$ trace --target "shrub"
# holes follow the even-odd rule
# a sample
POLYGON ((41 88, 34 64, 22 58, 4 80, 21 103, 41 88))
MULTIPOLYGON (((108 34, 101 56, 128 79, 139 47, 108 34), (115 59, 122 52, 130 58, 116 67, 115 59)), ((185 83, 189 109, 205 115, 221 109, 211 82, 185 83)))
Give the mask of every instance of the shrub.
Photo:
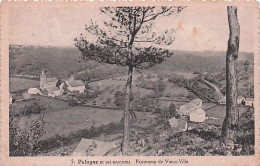
POLYGON ((25 105, 25 107, 23 107, 20 111, 21 114, 23 115, 27 115, 34 114, 32 113, 38 114, 47 109, 41 105, 39 105, 39 104, 35 102, 30 105, 25 105))
POLYGON ((106 101, 106 103, 111 103, 111 98, 107 98, 106 101))
POLYGON ((113 123, 113 122, 106 125, 102 125, 99 127, 95 127, 93 126, 89 129, 83 129, 79 130, 76 132, 71 132, 70 134, 66 135, 61 135, 63 136, 57 135, 56 136, 43 140, 42 139, 39 143, 39 146, 41 151, 49 151, 51 148, 60 147, 62 141, 62 146, 67 145, 74 142, 75 141, 79 141, 83 138, 85 138, 90 139, 90 138, 99 136, 99 135, 108 133, 110 134, 116 131, 124 129, 123 128, 123 117, 119 123, 113 123))
POLYGON ((45 133, 43 129, 44 121, 44 115, 40 115, 37 119, 31 117, 29 113, 27 117, 28 118, 25 127, 21 128, 19 125, 20 117, 20 115, 14 115, 10 112, 9 121, 9 155, 12 156, 36 156, 40 151, 39 142, 42 137, 45 133))
POLYGON ((77 100, 73 99, 69 99, 68 103, 70 106, 74 106, 78 105, 77 100))

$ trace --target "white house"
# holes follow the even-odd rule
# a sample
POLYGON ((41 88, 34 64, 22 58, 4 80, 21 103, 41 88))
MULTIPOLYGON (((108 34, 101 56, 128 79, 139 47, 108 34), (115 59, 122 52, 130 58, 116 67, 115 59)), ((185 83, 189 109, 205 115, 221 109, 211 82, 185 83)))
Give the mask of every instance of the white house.
POLYGON ((204 110, 200 108, 197 108, 197 109, 191 112, 190 115, 190 121, 197 122, 204 122, 206 118, 206 114, 204 110))
POLYGON ((67 82, 66 80, 67 87, 68 85, 68 90, 72 92, 75 91, 80 91, 78 92, 83 93, 85 89, 85 84, 80 80, 68 80, 67 82))
POLYGON ((245 101, 245 106, 249 106, 253 107, 254 105, 254 98, 246 98, 245 101))
POLYGON ((42 95, 43 95, 41 91, 37 88, 29 88, 28 91, 28 93, 32 95, 32 94, 37 95, 37 94, 42 95))

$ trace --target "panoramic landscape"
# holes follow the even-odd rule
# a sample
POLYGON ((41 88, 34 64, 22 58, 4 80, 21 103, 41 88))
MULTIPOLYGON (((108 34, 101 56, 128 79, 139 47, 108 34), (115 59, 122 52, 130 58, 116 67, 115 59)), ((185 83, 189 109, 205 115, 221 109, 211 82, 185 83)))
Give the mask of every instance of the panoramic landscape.
MULTIPOLYGON (((98 37, 96 43, 86 39, 79 29, 73 45, 65 46, 33 44, 9 44, 9 138, 10 156, 68 156, 72 155, 87 156, 119 156, 123 155, 136 156, 197 156, 254 155, 255 137, 254 130, 254 53, 249 49, 241 49, 238 54, 235 73, 237 80, 237 86, 235 102, 237 107, 237 123, 231 148, 223 139, 224 128, 226 113, 229 90, 226 86, 227 74, 226 59, 227 51, 211 49, 183 49, 164 47, 176 42, 171 37, 171 30, 161 35, 142 35, 147 33, 152 34, 154 22, 146 26, 136 40, 152 40, 158 46, 134 44, 130 40, 122 41, 126 35, 121 31, 128 31, 121 27, 126 24, 131 25, 124 14, 133 12, 134 17, 139 17, 138 11, 148 16, 136 24, 140 30, 142 24, 158 18, 153 16, 162 12, 167 14, 159 17, 166 17, 177 14, 181 16, 190 7, 157 7, 134 9, 128 7, 114 11, 109 8, 100 9, 103 14, 107 14, 111 20, 111 25, 104 21, 104 25, 111 28, 110 33, 106 33, 93 22, 86 26, 86 30, 91 34, 98 37), (113 22, 119 22, 121 28, 114 28, 113 22), (114 20, 118 17, 127 21, 114 20)), ((197 29, 192 28, 191 35, 197 35, 197 29)), ((184 26, 179 23, 177 34, 184 26)), ((228 13, 224 13, 226 20, 228 13)), ((226 40, 225 47, 229 44, 226 40)))

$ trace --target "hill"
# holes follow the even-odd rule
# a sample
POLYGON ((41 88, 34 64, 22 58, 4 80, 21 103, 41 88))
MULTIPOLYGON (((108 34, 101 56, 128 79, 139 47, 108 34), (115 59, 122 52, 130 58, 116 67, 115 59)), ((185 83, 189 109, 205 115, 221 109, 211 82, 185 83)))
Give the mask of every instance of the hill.
MULTIPOLYGON (((99 64, 96 62, 90 61, 86 63, 81 58, 81 52, 77 48, 69 47, 46 47, 24 46, 18 46, 10 45, 9 49, 10 63, 10 74, 18 74, 39 76, 42 68, 46 69, 51 75, 62 78, 66 77, 71 73, 76 73, 80 71, 89 70, 106 65, 104 64, 99 64)), ((160 73, 179 72, 220 72, 225 66, 225 52, 211 52, 181 51, 173 51, 175 54, 168 58, 162 63, 148 70, 152 72, 160 73)), ((252 65, 253 61, 253 53, 240 52, 239 57, 239 61, 243 61, 248 60, 252 65)), ((111 66, 112 69, 115 70, 115 66, 111 66)), ((107 69, 105 66, 103 69, 107 69)))
MULTIPOLYGON (((211 72, 209 73, 222 71, 223 68, 225 68, 226 52, 218 51, 214 52, 210 52, 182 51, 173 51, 173 55, 170 57, 165 60, 167 61, 162 62, 162 64, 156 66, 150 70, 150 71, 162 73, 166 73, 175 71, 184 72, 211 72)), ((239 61, 243 61, 247 60, 251 63, 255 62, 254 61, 254 58, 253 53, 241 52, 239 54, 239 61)))
POLYGON ((91 69, 96 67, 99 65, 95 62, 90 62, 86 63, 80 58, 81 52, 75 48, 57 47, 44 47, 22 46, 19 47, 15 46, 9 46, 10 68, 10 74, 30 75, 39 76, 42 69, 45 69, 50 75, 58 77, 67 77, 69 73, 74 73, 86 69, 91 69))

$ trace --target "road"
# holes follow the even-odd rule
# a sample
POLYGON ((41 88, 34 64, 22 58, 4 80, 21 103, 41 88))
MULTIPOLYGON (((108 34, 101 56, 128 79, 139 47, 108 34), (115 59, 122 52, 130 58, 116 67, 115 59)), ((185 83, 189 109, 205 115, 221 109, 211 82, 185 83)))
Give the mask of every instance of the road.
POLYGON ((212 83, 204 79, 202 79, 203 82, 209 86, 215 89, 216 92, 218 96, 219 100, 223 98, 223 95, 218 87, 212 83))

